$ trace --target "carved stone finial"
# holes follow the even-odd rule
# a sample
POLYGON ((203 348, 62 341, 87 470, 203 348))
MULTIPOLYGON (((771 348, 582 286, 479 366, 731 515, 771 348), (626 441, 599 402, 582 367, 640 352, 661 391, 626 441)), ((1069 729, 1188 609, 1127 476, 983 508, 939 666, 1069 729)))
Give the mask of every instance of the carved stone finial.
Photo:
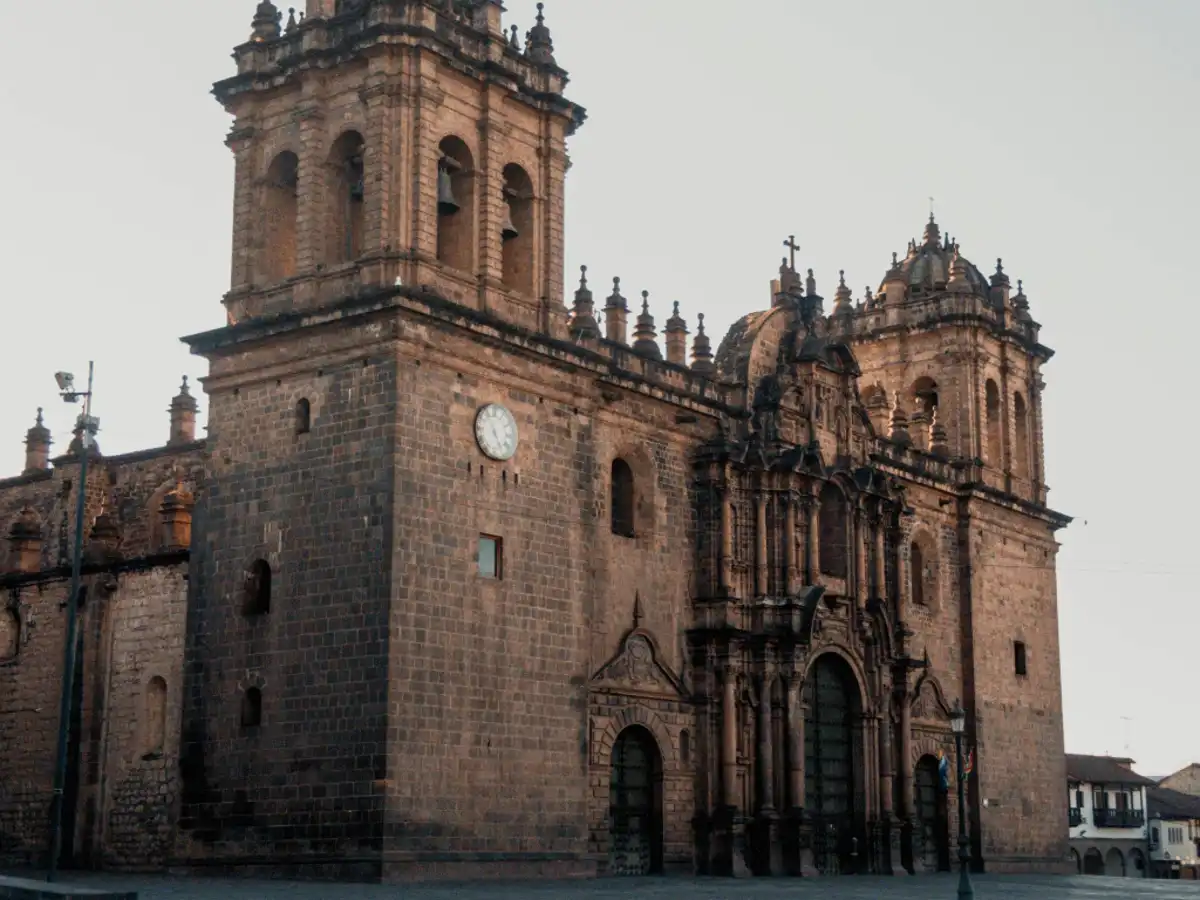
POLYGON ((907 446, 911 444, 911 437, 908 431, 908 420, 907 415, 902 406, 899 392, 895 392, 889 422, 889 437, 891 441, 907 446))
POLYGON ((663 359, 657 340, 657 334, 654 319, 649 310, 648 297, 648 291, 642 291, 643 302, 641 314, 638 316, 635 328, 633 350, 638 353, 654 359, 663 359))
POLYGON ((643 612, 639 592, 635 592, 635 598, 632 615, 634 629, 639 628, 644 615, 643 612))
POLYGON ((521 48, 518 36, 518 26, 514 24, 510 28, 511 34, 509 43, 512 48, 519 51, 521 48))
POLYGON ((945 426, 939 421, 938 408, 934 405, 931 415, 929 452, 933 454, 944 458, 949 456, 949 449, 947 432, 945 426))
POLYGON ((553 45, 550 30, 545 24, 543 11, 545 4, 538 2, 537 7, 536 25, 531 29, 526 50, 526 54, 530 61, 538 65, 554 66, 553 45))
POLYGON ((286 34, 291 34, 297 29, 298 25, 296 17, 296 11, 294 7, 288 9, 289 13, 287 23, 284 30, 286 34))
POLYGON ((250 40, 254 42, 262 42, 278 38, 281 33, 280 23, 281 13, 270 0, 261 0, 257 7, 252 22, 252 34, 250 40))
POLYGON ((693 340, 691 370, 697 373, 709 377, 715 374, 715 367, 709 339, 705 332, 704 325, 704 313, 697 313, 697 319, 698 323, 697 332, 693 340))
POLYGON ((594 315, 594 302, 592 293, 588 287, 586 277, 587 265, 581 265, 581 272, 580 285, 576 292, 569 332, 574 340, 598 340, 600 336, 600 330, 594 315))

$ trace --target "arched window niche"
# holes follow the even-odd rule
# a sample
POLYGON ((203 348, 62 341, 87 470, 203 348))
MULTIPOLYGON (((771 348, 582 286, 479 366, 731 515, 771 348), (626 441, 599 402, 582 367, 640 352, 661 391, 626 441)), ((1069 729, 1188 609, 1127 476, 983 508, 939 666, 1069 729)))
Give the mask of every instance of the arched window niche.
POLYGON ((278 154, 272 161, 267 171, 264 202, 265 221, 262 275, 269 282, 277 282, 296 275, 299 165, 297 155, 289 150, 278 154))
POLYGON ((531 296, 534 291, 534 240, 535 236, 533 183, 524 169, 517 164, 507 164, 503 171, 503 195, 501 235, 502 246, 503 284, 512 291, 531 296))
POLYGON ((612 534, 631 538, 636 536, 635 513, 635 487, 633 471, 628 462, 618 457, 613 460, 611 467, 611 505, 610 512, 612 534))
POLYGON ((993 379, 987 379, 985 387, 987 442, 987 463, 995 468, 999 469, 1003 467, 1002 448, 1002 431, 1003 427, 1000 394, 997 384, 993 379))
POLYGON ((819 567, 821 574, 836 578, 846 578, 848 574, 848 558, 849 542, 848 525, 849 521, 847 497, 839 487, 831 482, 826 482, 819 495, 819 567))
POLYGON ((364 225, 365 177, 364 159, 365 143, 358 131, 349 131, 342 134, 333 145, 329 160, 329 189, 327 193, 329 221, 327 255, 328 261, 334 264, 355 261, 363 253, 364 225))
POLYGON ((1016 476, 1022 478, 1028 478, 1030 469, 1029 416, 1024 396, 1019 392, 1015 392, 1013 398, 1014 434, 1013 471, 1016 476))
POLYGON ((437 169, 437 258, 444 264, 461 272, 472 273, 475 269, 475 228, 476 218, 475 195, 475 169, 473 157, 465 142, 456 136, 448 136, 440 142, 437 169))

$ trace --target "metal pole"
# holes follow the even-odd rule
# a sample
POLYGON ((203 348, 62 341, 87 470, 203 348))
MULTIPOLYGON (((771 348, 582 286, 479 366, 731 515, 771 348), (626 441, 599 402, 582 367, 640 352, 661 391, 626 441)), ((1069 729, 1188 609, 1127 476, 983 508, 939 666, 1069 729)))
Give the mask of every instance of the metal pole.
POLYGON ((955 733, 955 738, 957 763, 957 786, 959 821, 958 851, 960 870, 960 876, 957 895, 960 900, 973 900, 974 896, 973 889, 968 870, 969 864, 968 840, 966 826, 965 780, 962 747, 962 733, 955 733))
POLYGON ((74 682, 76 638, 77 600, 80 587, 88 461, 90 446, 89 426, 94 364, 89 362, 88 388, 84 398, 84 408, 80 435, 81 457, 72 563, 71 587, 67 600, 64 651, 64 664, 60 703, 60 713, 50 819, 51 828, 49 857, 46 880, 53 883, 62 846, 62 820, 64 788, 74 682))

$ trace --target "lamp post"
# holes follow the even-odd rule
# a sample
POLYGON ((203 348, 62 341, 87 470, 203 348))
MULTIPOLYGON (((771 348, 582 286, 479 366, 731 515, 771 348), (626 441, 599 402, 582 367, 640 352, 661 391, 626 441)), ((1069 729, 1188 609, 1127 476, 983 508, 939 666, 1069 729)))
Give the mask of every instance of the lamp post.
POLYGON ((958 823, 959 827, 958 848, 960 875, 957 896, 961 900, 974 897, 973 888, 969 874, 969 855, 966 825, 965 781, 962 740, 966 722, 966 714, 957 698, 950 714, 950 720, 955 739, 957 774, 958 823))
POLYGON ((81 458, 76 513, 70 590, 66 603, 66 617, 64 651, 64 663, 60 702, 60 713, 50 818, 50 849, 46 879, 48 883, 54 881, 62 843, 62 819, 68 743, 74 682, 78 593, 80 588, 85 512, 88 459, 93 436, 98 430, 99 422, 90 416, 94 365, 89 361, 87 391, 81 392, 75 391, 73 375, 59 371, 55 376, 63 401, 73 404, 83 399, 83 411, 79 419, 80 447, 81 458))

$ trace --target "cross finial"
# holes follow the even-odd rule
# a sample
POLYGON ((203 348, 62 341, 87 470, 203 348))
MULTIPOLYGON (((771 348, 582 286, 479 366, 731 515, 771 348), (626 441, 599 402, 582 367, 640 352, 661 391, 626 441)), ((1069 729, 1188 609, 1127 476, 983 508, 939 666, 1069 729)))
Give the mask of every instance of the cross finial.
POLYGON ((796 243, 794 235, 789 235, 788 240, 784 241, 783 245, 790 250, 790 269, 795 272, 795 267, 796 251, 800 249, 799 245, 796 243))
POLYGON ((930 196, 929 198, 930 210, 930 222, 934 222, 934 205, 935 201, 934 197, 930 196))

